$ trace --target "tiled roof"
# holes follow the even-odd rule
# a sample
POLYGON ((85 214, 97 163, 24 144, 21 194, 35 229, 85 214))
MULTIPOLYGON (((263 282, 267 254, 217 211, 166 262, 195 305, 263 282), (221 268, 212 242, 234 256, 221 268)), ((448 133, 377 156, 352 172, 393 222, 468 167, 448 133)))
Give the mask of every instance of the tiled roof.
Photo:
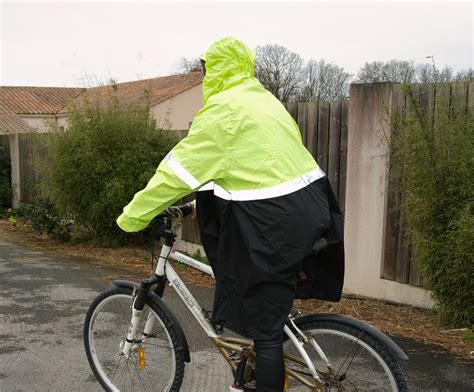
POLYGON ((62 113, 67 113, 67 105, 72 102, 79 105, 86 99, 98 99, 102 101, 110 97, 114 91, 117 95, 118 99, 125 104, 147 99, 151 106, 155 105, 179 94, 201 83, 203 77, 201 71, 122 83, 86 89, 82 88, 31 87, 0 86, 0 134, 11 133, 20 133, 33 130, 17 115, 35 114, 50 115, 62 113))
POLYGON ((24 133, 32 130, 29 125, 17 115, 9 109, 5 107, 1 102, 0 105, 0 134, 7 134, 24 133))
POLYGON ((0 104, 12 112, 18 114, 55 114, 85 90, 81 88, 39 87, 26 87, 0 86, 0 104))
MULTIPOLYGON (((201 83, 203 78, 202 72, 192 72, 188 73, 135 81, 120 83, 92 88, 89 88, 74 100, 74 104, 80 105, 86 100, 96 100, 103 101, 115 93, 121 103, 126 103, 138 102, 144 100, 148 100, 149 104, 153 106, 177 95, 201 83)), ((64 107, 59 113, 66 113, 68 108, 64 107)))

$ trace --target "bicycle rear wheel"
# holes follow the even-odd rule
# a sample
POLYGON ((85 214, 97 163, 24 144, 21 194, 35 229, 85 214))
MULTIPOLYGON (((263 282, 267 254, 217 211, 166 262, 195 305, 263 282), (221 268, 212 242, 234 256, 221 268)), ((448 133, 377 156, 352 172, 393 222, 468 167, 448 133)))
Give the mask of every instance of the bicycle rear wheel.
POLYGON ((152 301, 147 300, 140 322, 135 340, 133 344, 128 359, 121 352, 121 346, 125 340, 131 319, 133 298, 131 289, 117 287, 100 294, 91 305, 87 314, 84 326, 84 344, 89 363, 95 375, 106 391, 178 391, 181 385, 184 373, 184 357, 173 325, 158 305, 152 301), (153 329, 146 338, 141 337, 148 316, 155 319, 153 329))
MULTIPOLYGON (((331 369, 327 368, 310 344, 305 344, 305 348, 316 367, 322 374, 322 378, 328 383, 328 391, 375 391, 400 392, 408 391, 407 384, 401 368, 393 353, 380 341, 369 334, 354 326, 340 321, 326 321, 318 320, 318 315, 312 317, 305 317, 306 320, 297 326, 306 334, 312 335, 330 362, 331 369)), ((310 379, 309 368, 286 359, 286 367, 310 379)), ((288 391, 308 391, 308 387, 290 377, 288 391)), ((290 340, 286 340, 284 344, 284 352, 300 359, 302 358, 290 340)))

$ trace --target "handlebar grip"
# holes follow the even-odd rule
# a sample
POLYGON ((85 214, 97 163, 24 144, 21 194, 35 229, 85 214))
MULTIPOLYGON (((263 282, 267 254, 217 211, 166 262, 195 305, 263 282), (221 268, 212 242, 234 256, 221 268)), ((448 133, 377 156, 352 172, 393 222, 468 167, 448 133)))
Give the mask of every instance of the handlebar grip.
POLYGON ((183 217, 189 216, 188 215, 192 214, 195 209, 195 201, 192 201, 180 206, 176 206, 181 210, 183 217))
POLYGON ((175 218, 179 217, 179 213, 175 210, 179 210, 183 218, 193 213, 195 209, 195 201, 192 201, 187 203, 183 205, 175 206, 170 207, 160 214, 160 216, 164 216, 168 217, 175 218))

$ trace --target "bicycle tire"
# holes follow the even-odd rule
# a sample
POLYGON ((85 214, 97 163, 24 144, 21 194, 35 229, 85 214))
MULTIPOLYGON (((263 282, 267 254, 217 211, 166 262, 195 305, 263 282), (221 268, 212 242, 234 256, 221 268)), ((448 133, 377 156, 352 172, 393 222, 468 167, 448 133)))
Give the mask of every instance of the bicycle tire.
POLYGON ((148 365, 154 358, 152 353, 150 359, 144 363, 144 368, 140 369, 139 348, 140 344, 135 345, 135 356, 132 349, 128 359, 120 355, 120 344, 125 338, 131 319, 132 290, 124 287, 115 287, 98 295, 90 306, 85 319, 83 337, 87 358, 95 376, 106 391, 149 390, 179 391, 184 377, 185 364, 184 354, 179 342, 178 333, 174 325, 168 318, 160 305, 148 298, 145 307, 141 321, 143 321, 149 313, 156 318, 153 331, 150 338, 144 339, 142 346, 145 359, 150 357, 149 350, 156 355, 158 350, 165 353, 169 351, 171 359, 169 365, 171 372, 166 386, 162 389, 159 384, 163 379, 161 371, 167 372, 169 369, 163 369, 164 360, 160 358, 159 366, 148 365), (111 381, 109 374, 114 366, 116 367, 111 379, 116 380, 116 374, 119 367, 123 366, 124 380, 122 389, 115 385, 120 381, 111 381), (117 319, 119 323, 112 331, 107 328, 101 330, 97 320, 117 319), (97 342, 111 340, 111 349, 109 350, 99 349, 97 342), (127 388, 126 376, 128 368, 131 388, 127 388), (163 336, 168 342, 169 346, 162 344, 163 336), (139 380, 133 382, 132 377, 139 380), (147 381, 143 380, 146 375, 147 381))
MULTIPOLYGON (((409 391, 405 377, 398 361, 390 349, 379 339, 367 332, 343 321, 337 320, 331 321, 318 319, 318 314, 305 316, 303 321, 297 323, 297 327, 305 333, 311 333, 333 365, 335 371, 341 360, 335 361, 336 358, 343 357, 341 353, 351 346, 351 350, 359 356, 359 349, 363 349, 364 356, 357 357, 349 352, 347 358, 352 357, 345 373, 345 379, 340 383, 340 387, 332 386, 331 391, 383 391, 404 392, 409 391), (380 368, 380 373, 385 372, 389 385, 383 384, 375 385, 383 382, 382 377, 377 377, 374 372, 376 362, 380 368), (349 367, 355 362, 355 372, 353 368, 349 376, 349 367), (354 379, 352 375, 362 378, 358 380, 354 379), (354 343, 358 347, 354 351, 354 343), (359 383, 355 387, 355 381, 359 383)), ((291 346, 291 342, 285 334, 284 349, 288 354, 291 346)), ((299 387, 293 382, 293 389, 288 387, 289 391, 309 390, 298 383, 299 387)), ((291 367, 294 363, 286 360, 286 366, 291 367)), ((342 364, 341 369, 346 365, 342 364)), ((316 353, 312 358, 316 358, 316 353)), ((305 348, 309 347, 306 343, 305 348)))

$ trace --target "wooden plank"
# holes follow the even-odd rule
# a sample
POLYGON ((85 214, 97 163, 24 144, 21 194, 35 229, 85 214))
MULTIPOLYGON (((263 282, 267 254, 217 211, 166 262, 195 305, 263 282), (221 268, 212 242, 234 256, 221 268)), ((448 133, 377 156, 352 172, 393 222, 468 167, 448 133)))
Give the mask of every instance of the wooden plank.
MULTIPOLYGON (((400 220, 398 234, 397 253, 395 271, 395 280, 402 283, 408 283, 409 265, 409 261, 410 251, 406 243, 405 232, 404 228, 405 224, 405 217, 402 211, 400 214, 400 220)), ((402 199, 403 201, 403 194, 402 199)))
POLYGON ((306 147, 315 159, 317 159, 317 143, 318 121, 318 110, 319 104, 316 100, 316 102, 309 102, 307 105, 307 136, 306 147))
POLYGON ((347 172, 347 154, 348 132, 348 123, 349 101, 344 99, 341 106, 341 131, 340 154, 339 177, 339 191, 337 196, 338 204, 340 208, 344 217, 345 207, 346 184, 347 172))
POLYGON ((417 287, 421 286, 421 274, 419 270, 414 261, 414 253, 411 247, 410 252, 410 261, 409 280, 409 284, 417 287))
MULTIPOLYGON (((181 238, 186 241, 199 244, 201 243, 199 231, 197 221, 197 219, 191 219, 191 217, 188 217, 183 220, 181 231, 181 238)), ((196 198, 196 192, 186 196, 182 199, 182 203, 190 202, 196 198)))
POLYGON ((384 256, 382 270, 382 277, 386 279, 395 280, 395 275, 398 247, 399 225, 399 212, 397 209, 397 195, 398 191, 392 188, 389 193, 389 197, 387 201, 386 222, 384 237, 384 256))
POLYGON ((434 111, 435 99, 435 84, 424 84, 420 86, 420 107, 422 111, 427 117, 431 119, 433 115, 434 111))
POLYGON ((296 122, 297 122, 298 118, 298 104, 295 102, 289 102, 284 104, 287 110, 296 122))
POLYGON ((466 107, 468 97, 469 89, 468 91, 469 86, 467 81, 465 82, 461 82, 453 83, 451 87, 451 114, 455 117, 465 116, 467 109, 467 105, 466 107))
POLYGON ((18 137, 19 144, 20 176, 20 190, 21 198, 20 203, 25 202, 26 193, 26 189, 25 184, 28 179, 27 177, 26 164, 27 156, 28 152, 26 148, 24 134, 20 134, 18 137))
POLYGON ((340 150, 341 121, 341 112, 342 110, 341 101, 330 101, 330 116, 328 150, 328 169, 327 174, 329 178, 333 191, 337 195, 339 191, 339 172, 340 150))
POLYGON ((420 100, 420 93, 421 85, 419 84, 413 84, 409 86, 406 96, 406 114, 409 112, 413 113, 413 111, 419 108, 420 100))
MULTIPOLYGON (((397 246, 396 250, 395 273, 395 280, 402 283, 408 283, 409 265, 409 257, 410 251, 406 243, 405 232, 406 234, 405 225, 405 219, 404 214, 400 211, 398 222, 397 246)), ((421 90, 421 84, 412 84, 406 95, 405 104, 406 109, 405 113, 411 112, 419 110, 421 90)), ((402 202, 404 195, 398 192, 398 202, 402 202)))
POLYGON ((470 113, 474 114, 474 81, 470 81, 468 84, 468 109, 470 113))
POLYGON ((301 102, 300 101, 297 105, 298 111, 297 118, 297 122, 301 133, 302 139, 303 144, 306 145, 307 141, 307 103, 301 102))
MULTIPOLYGON (((384 257, 382 265, 382 277, 391 280, 395 280, 396 274, 396 268, 399 234, 399 198, 400 196, 399 181, 394 179, 389 172, 387 186, 387 202, 385 222, 384 243, 384 257)), ((392 91, 391 121, 403 121, 405 113, 405 91, 401 85, 394 85, 392 91)), ((391 127, 391 132, 397 131, 393 124, 391 127)), ((388 160, 392 159, 391 153, 388 160)))
POLYGON ((450 103, 451 87, 450 83, 441 83, 436 86, 435 110, 435 123, 437 117, 442 116, 448 116, 450 109, 450 103))
POLYGON ((318 134, 317 157, 317 163, 325 173, 327 173, 328 163, 328 151, 329 133, 329 129, 330 103, 327 101, 321 101, 319 104, 318 127, 318 134))

